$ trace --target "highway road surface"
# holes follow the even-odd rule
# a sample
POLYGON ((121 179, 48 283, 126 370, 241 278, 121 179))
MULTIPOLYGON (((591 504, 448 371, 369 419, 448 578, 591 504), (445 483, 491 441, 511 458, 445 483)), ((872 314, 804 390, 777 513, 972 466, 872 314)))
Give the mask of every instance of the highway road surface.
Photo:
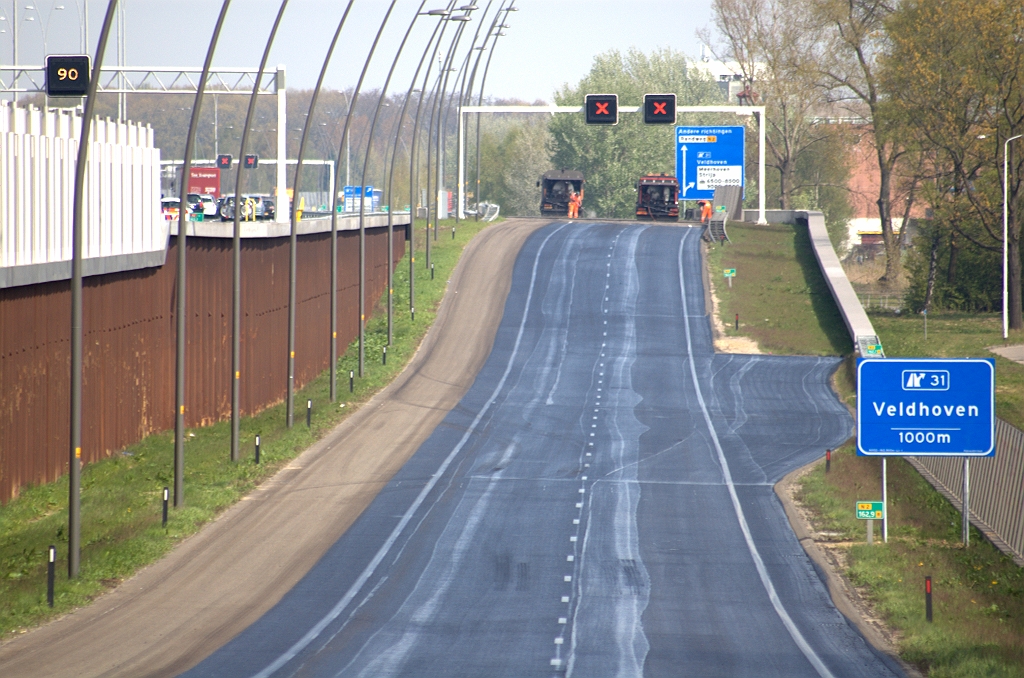
POLYGON ((827 387, 836 359, 714 354, 704 301, 698 230, 679 226, 555 222, 531 234, 514 265, 512 284, 491 353, 469 391, 349 528, 300 581, 257 621, 186 674, 190 676, 732 676, 901 676, 894 661, 875 651, 834 607, 821 580, 792 532, 772 487, 781 477, 849 437, 853 420, 827 387))

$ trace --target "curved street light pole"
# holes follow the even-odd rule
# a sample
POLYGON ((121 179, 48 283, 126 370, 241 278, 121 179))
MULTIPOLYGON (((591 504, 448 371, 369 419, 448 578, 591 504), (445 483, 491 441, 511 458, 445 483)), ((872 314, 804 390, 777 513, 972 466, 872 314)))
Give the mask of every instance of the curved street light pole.
MULTIPOLYGON (((417 154, 419 150, 417 142, 420 128, 420 118, 424 101, 426 97, 427 85, 433 65, 432 57, 426 69, 422 83, 412 130, 412 137, 410 147, 410 209, 411 213, 409 274, 410 282, 410 317, 415 320, 415 268, 414 263, 415 245, 415 216, 413 212, 415 201, 415 192, 418 185, 418 179, 417 154)), ((432 10, 428 13, 442 18, 436 44, 428 44, 420 63, 441 44, 450 14, 456 0, 450 0, 447 9, 441 10, 432 10)), ((427 216, 427 220, 429 224, 429 184, 428 193, 425 207, 427 216)), ((426 244, 429 253, 429 239, 426 244)), ((416 77, 412 81, 414 86, 416 77)), ((429 135, 427 144, 429 148, 429 135)))
MULTIPOLYGON (((332 309, 331 332, 331 369, 332 379, 337 368, 336 347, 337 338, 336 331, 337 251, 337 197, 339 190, 340 176, 336 176, 335 184, 332 188, 332 207, 331 211, 332 225, 332 274, 331 305, 332 309)), ((396 0, 392 0, 377 33, 366 59, 350 101, 339 149, 339 157, 347 142, 354 110, 357 104, 362 85, 372 57, 396 0)), ((362 378, 364 369, 364 331, 363 320, 365 313, 363 288, 364 268, 361 263, 360 267, 359 312, 359 356, 358 375, 362 378)), ((360 239, 360 261, 363 262, 365 245, 362 233, 360 239)), ((361 177, 360 196, 365 188, 361 177)))
MULTIPOLYGON (((442 71, 438 74, 439 78, 438 88, 439 94, 436 100, 437 124, 435 140, 436 145, 435 158, 436 163, 435 178, 436 192, 440 201, 440 190, 443 186, 444 178, 443 139, 444 141, 443 115, 450 73, 454 70, 452 66, 464 29, 464 23, 459 28, 447 55, 442 71)), ((433 232, 433 239, 436 243, 438 233, 438 219, 435 213, 433 232)))
POLYGON ((232 343, 231 442, 230 457, 232 461, 238 461, 239 457, 240 435, 239 431, 240 417, 240 380, 241 304, 240 201, 243 169, 242 162, 246 153, 249 133, 256 106, 260 84, 263 77, 271 48, 289 0, 282 0, 280 7, 267 40, 249 102, 241 139, 239 154, 239 164, 236 173, 234 199, 232 263, 233 261, 232 306, 232 343))
POLYGON ((180 192, 177 246, 177 272, 176 393, 174 467, 174 507, 181 507, 183 503, 185 412, 186 291, 187 202, 188 184, 196 133, 204 94, 215 50, 231 0, 224 0, 208 48, 202 72, 198 84, 185 146, 180 192))
MULTIPOLYGON (((431 116, 428 125, 427 141, 428 145, 427 172, 428 208, 426 255, 427 269, 431 266, 430 215, 429 204, 432 196, 431 191, 430 172, 435 160, 438 168, 434 173, 434 196, 436 208, 433 214, 433 240, 437 239, 437 222, 440 205, 436 201, 440 200, 440 183, 442 179, 440 171, 440 142, 438 142, 434 160, 431 159, 431 151, 434 150, 433 141, 435 116, 440 126, 442 100, 447 87, 448 71, 464 29, 465 22, 470 20, 467 14, 449 18, 461 22, 451 43, 438 73, 434 99, 431 103, 431 116)), ((441 139, 441 130, 438 126, 437 139, 441 139)))
MULTIPOLYGON (((373 143, 374 134, 381 109, 384 103, 391 80, 406 43, 427 0, 421 0, 419 7, 414 15, 400 44, 390 67, 380 94, 369 129, 366 151, 361 176, 366 177, 373 143)), ((393 280, 393 220, 390 200, 391 190, 388 182, 388 231, 387 244, 388 248, 387 303, 387 345, 391 345, 393 337, 393 295, 394 291, 393 280)), ((365 214, 365 200, 360 200, 359 224, 361 244, 365 236, 364 218, 365 214)), ((384 158, 385 164, 387 159, 387 149, 385 148, 384 158)))
MULTIPOLYGON (((479 203, 481 176, 481 146, 480 113, 477 114, 476 137, 476 166, 475 170, 476 182, 476 198, 479 203)), ((478 101, 478 105, 482 105, 482 101, 487 75, 498 37, 505 35, 499 31, 494 37, 481 79, 478 101)), ((508 11, 518 11, 518 8, 510 6, 506 11, 506 16, 508 11)), ((479 220, 479 208, 476 219, 479 220)))
POLYGON ((77 578, 80 567, 81 508, 80 498, 81 476, 81 447, 83 364, 83 328, 82 315, 83 279, 82 258, 83 236, 83 194, 90 147, 91 124, 95 106, 96 93, 100 77, 104 53, 116 10, 117 0, 110 0, 99 37, 82 118, 75 176, 72 222, 72 256, 70 345, 71 353, 70 394, 70 418, 68 568, 68 578, 77 578))
MULTIPOLYGON (((389 236, 393 237, 393 226, 392 221, 394 176, 397 159, 398 143, 401 139, 402 128, 409 102, 414 90, 416 81, 428 54, 440 29, 443 24, 439 22, 434 28, 411 80, 409 89, 406 94, 398 119, 387 182, 389 214, 389 236)), ((414 281, 413 277, 414 253, 415 214, 414 201, 415 185, 413 181, 413 174, 411 168, 409 178, 410 186, 410 222, 408 228, 410 247, 409 251, 410 267, 410 308, 414 308, 414 281)), ((392 269, 389 265, 388 329, 389 327, 388 344, 392 344, 393 310, 392 302, 393 288, 392 269)), ((448 10, 434 10, 426 13, 419 13, 416 15, 445 16, 438 13, 448 10)), ((411 160, 413 155, 413 150, 407 147, 411 160)), ((389 247, 393 244, 389 241, 389 247)))
POLYGON ((339 22, 323 61, 316 85, 312 93, 308 110, 302 131, 297 157, 295 173, 293 181, 293 198, 291 202, 290 229, 289 294, 288 319, 288 374, 286 412, 286 426, 291 429, 294 419, 294 389, 295 343, 297 268, 297 231, 299 216, 298 204, 304 153, 310 130, 314 125, 315 109, 324 78, 339 37, 355 0, 349 0, 342 17, 339 22))

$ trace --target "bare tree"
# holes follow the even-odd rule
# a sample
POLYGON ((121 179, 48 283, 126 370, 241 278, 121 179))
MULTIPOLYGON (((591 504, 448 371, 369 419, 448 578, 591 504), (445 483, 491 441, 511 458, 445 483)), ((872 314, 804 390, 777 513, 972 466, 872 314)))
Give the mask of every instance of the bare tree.
POLYGON ((820 96, 814 85, 817 74, 812 61, 813 45, 807 37, 798 0, 714 0, 712 7, 714 25, 724 42, 716 44, 707 30, 698 31, 698 35, 720 59, 735 61, 744 79, 745 89, 741 96, 750 102, 766 105, 766 120, 758 123, 766 125, 766 141, 769 166, 779 172, 779 208, 790 210, 794 193, 806 187, 795 180, 795 172, 800 155, 835 131, 831 125, 821 123, 814 113, 820 96))
POLYGON ((819 85, 829 102, 845 108, 851 117, 865 117, 878 163, 879 192, 877 202, 886 256, 886 270, 881 280, 889 285, 897 284, 900 270, 901 238, 892 229, 892 198, 894 169, 906 150, 900 142, 899 115, 891 115, 887 100, 879 86, 877 58, 884 48, 886 37, 884 22, 894 11, 896 0, 803 0, 802 14, 808 18, 812 39, 804 38, 813 46, 819 85))

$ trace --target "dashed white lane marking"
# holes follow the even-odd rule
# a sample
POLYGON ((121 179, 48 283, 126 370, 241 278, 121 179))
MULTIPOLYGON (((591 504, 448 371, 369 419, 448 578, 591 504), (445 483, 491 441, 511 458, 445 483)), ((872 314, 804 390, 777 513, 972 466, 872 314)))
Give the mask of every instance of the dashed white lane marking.
POLYGON ((582 475, 582 480, 585 481, 589 478, 588 477, 584 475, 583 477, 582 475))
POLYGON ((574 556, 572 555, 568 555, 567 558, 567 562, 573 562, 574 560, 574 556))
POLYGON ((326 627, 340 615, 372 576, 435 486, 444 476, 445 472, 459 454, 495 401, 503 388, 514 365, 524 334, 532 297, 534 293, 542 252, 551 238, 569 224, 565 223, 547 235, 538 248, 533 266, 530 283, 518 332, 503 375, 499 380, 494 391, 470 424, 460 440, 432 475, 380 548, 349 589, 321 619, 315 624, 297 641, 262 670, 255 674, 254 678, 267 678, 287 663, 319 637, 326 627))
POLYGON ((569 596, 562 596, 561 598, 561 602, 564 603, 568 603, 569 601, 569 596))
POLYGON ((578 492, 581 494, 585 493, 585 488, 579 488, 578 492))
POLYGON ((572 580, 572 575, 565 575, 564 578, 564 582, 571 582, 572 580))
POLYGON ((564 640, 562 637, 557 637, 553 640, 556 645, 560 645, 563 644, 564 640))
POLYGON ((563 617, 559 617, 561 618, 558 618, 558 623, 563 625, 567 623, 567 618, 563 617))
POLYGON ((569 537, 570 541, 571 542, 577 542, 578 537, 575 535, 573 535, 569 537))
POLYGON ((576 508, 581 508, 583 507, 583 503, 579 502, 581 503, 576 503, 576 508))
POLYGON ((580 521, 578 518, 577 519, 573 519, 573 524, 575 525, 579 525, 580 521))

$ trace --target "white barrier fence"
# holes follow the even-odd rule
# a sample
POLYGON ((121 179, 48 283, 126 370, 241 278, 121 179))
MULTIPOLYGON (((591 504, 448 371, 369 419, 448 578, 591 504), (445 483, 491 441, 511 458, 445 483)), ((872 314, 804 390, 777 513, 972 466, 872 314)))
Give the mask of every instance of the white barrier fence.
MULTIPOLYGON (((71 240, 74 180, 82 118, 75 112, 22 107, 0 100, 0 288, 70 278, 71 240)), ((92 125, 92 146, 85 181, 83 256, 86 275, 162 263, 169 231, 160 209, 160 150, 155 147, 153 129, 142 124, 113 122, 108 119, 92 125)))

